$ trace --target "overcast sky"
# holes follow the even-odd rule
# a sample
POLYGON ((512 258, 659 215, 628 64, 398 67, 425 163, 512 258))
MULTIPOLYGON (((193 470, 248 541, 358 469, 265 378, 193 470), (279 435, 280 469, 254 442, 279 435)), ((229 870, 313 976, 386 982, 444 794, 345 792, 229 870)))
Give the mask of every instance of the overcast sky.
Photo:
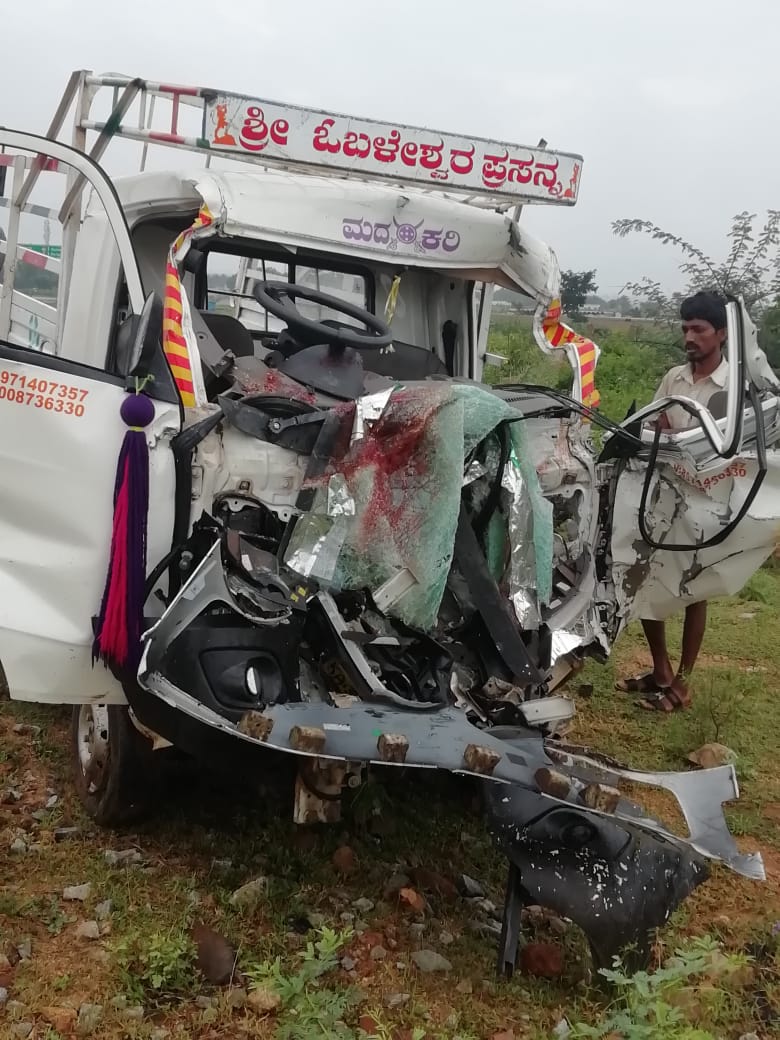
POLYGON ((563 268, 596 268, 601 293, 608 295, 645 274, 676 288, 678 256, 644 238, 616 239, 609 230, 612 219, 635 216, 653 220, 717 254, 724 253, 730 216, 745 208, 759 213, 780 205, 778 98, 780 91, 780 4, 773 0, 553 0, 497 0, 471 4, 460 0, 393 0, 392 4, 347 0, 186 0, 36 0, 3 2, 0 74, 0 125, 44 132, 72 69, 83 68, 193 84, 532 145, 544 136, 550 145, 585 156, 580 198, 576 208, 528 207, 524 221, 556 250, 563 268))

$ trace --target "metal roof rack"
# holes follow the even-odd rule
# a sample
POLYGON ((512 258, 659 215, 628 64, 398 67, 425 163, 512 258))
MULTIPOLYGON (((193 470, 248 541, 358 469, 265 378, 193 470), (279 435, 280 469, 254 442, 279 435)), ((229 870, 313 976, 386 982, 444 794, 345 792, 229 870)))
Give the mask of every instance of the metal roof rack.
MULTIPOLYGON (((98 162, 115 136, 143 143, 140 169, 144 170, 151 145, 188 150, 204 156, 207 167, 214 157, 320 176, 383 182, 450 195, 479 208, 505 209, 526 204, 576 205, 583 162, 581 156, 548 149, 544 143, 531 147, 326 112, 209 88, 153 82, 116 74, 97 75, 83 69, 73 73, 46 135, 54 139, 62 132, 68 113, 76 100, 72 145, 87 152, 87 131, 98 133, 88 155, 98 162), (97 119, 92 111, 97 98, 111 92, 110 115, 97 119)), ((60 214, 66 216, 82 185, 75 181, 60 214)), ((20 200, 24 204, 39 171, 32 169, 20 200)))

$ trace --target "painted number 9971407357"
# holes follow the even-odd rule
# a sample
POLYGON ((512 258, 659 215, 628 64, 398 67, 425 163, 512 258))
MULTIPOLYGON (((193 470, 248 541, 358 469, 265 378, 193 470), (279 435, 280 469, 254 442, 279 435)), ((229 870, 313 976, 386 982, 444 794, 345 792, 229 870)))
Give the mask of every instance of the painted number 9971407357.
POLYGON ((85 403, 89 395, 89 391, 61 381, 23 374, 15 371, 0 369, 0 405, 5 403, 38 409, 76 418, 84 416, 86 408, 85 403))

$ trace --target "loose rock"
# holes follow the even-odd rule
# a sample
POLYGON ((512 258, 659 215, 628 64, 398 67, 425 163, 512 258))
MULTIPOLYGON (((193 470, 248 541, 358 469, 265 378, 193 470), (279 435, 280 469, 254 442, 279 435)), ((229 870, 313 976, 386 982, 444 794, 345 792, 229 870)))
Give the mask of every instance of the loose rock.
POLYGON ((391 994, 385 998, 385 1006, 389 1009, 396 1009, 401 1007, 408 1003, 411 998, 411 995, 407 993, 394 993, 396 994, 391 994))
POLYGON ((213 998, 205 995, 200 995, 196 997, 194 1004, 197 1008, 204 1010, 213 1006, 213 998))
POLYGON ((263 986, 259 986, 250 991, 247 1000, 248 1005, 255 1011, 261 1013, 270 1013, 277 1010, 281 1004, 281 999, 277 993, 269 987, 263 986))
POLYGON ((382 961, 386 959, 387 955, 387 950, 382 946, 374 946, 370 951, 370 958, 375 961, 382 961))
POLYGON ((230 900, 232 906, 244 909, 255 909, 268 893, 268 877, 261 876, 249 882, 242 886, 233 893, 230 900))
POLYGON ((25 940, 17 946, 17 950, 20 960, 24 961, 26 960, 30 960, 32 956, 32 943, 30 939, 25 940))
POLYGON ((97 921, 104 921, 108 919, 112 910, 112 900, 106 900, 97 904, 95 908, 95 916, 97 921))
POLYGON ((348 956, 343 956, 340 962, 341 966, 345 971, 350 972, 354 970, 356 966, 356 961, 352 958, 348 956))
POLYGON ((419 950, 412 953, 411 958, 420 971, 424 973, 443 972, 448 972, 452 970, 452 965, 446 958, 434 951, 430 950, 419 950))
POLYGON ((6 1005, 8 998, 8 992, 6 988, 0 986, 0 1008, 6 1005))
POLYGON ((247 991, 242 987, 237 987, 230 990, 228 994, 227 1001, 228 1007, 232 1009, 239 1009, 244 1007, 247 1001, 247 991))
POLYGON ((77 1034, 81 1036, 89 1036, 99 1025, 103 1015, 103 1009, 102 1005, 90 1004, 82 1004, 79 1009, 76 1027, 77 1034))
POLYGON ((91 920, 80 923, 77 927, 75 935, 77 939, 88 941, 98 940, 100 937, 100 929, 97 921, 91 920))
POLYGON ((80 835, 81 829, 75 826, 74 826, 56 828, 53 833, 55 842, 61 842, 75 838, 80 835))
POLYGON ((464 979, 459 982, 456 987, 456 991, 460 994, 465 995, 470 995, 473 991, 473 983, 468 979, 464 979))
POLYGON ((67 1007, 46 1007, 41 1010, 42 1017, 50 1024, 57 1033, 64 1034, 72 1032, 77 1020, 77 1013, 75 1009, 67 1007))
POLYGON ((450 932, 446 931, 442 931, 439 936, 439 942, 443 945, 447 946, 450 945, 455 941, 455 937, 450 932))
POLYGON ((700 768, 706 769, 735 763, 737 758, 736 753, 726 746, 719 743, 708 743, 688 755, 686 759, 700 768))
POLYGON ((104 853, 104 859, 107 865, 112 867, 121 866, 128 866, 143 863, 143 855, 135 848, 117 851, 107 849, 104 853))
POLYGON ((21 838, 17 837, 9 846, 11 853, 18 855, 22 855, 26 853, 28 848, 26 842, 21 838))
POLYGON ((91 883, 85 883, 80 885, 66 887, 63 891, 62 898, 68 901, 85 901, 91 896, 92 887, 91 883))
POLYGON ((33 1023, 24 1021, 15 1024, 11 1026, 11 1036, 20 1040, 26 1040, 31 1035, 34 1025, 33 1023))
POLYGON ((461 895, 466 898, 475 898, 484 897, 485 893, 484 888, 480 882, 465 874, 461 874, 456 881, 456 885, 461 895))
POLYGON ((362 914, 368 913, 374 909, 375 904, 372 900, 362 897, 352 903, 353 908, 362 914))
POLYGON ((12 729, 15 734, 25 736, 30 736, 34 738, 38 738, 42 731, 40 726, 26 723, 18 723, 13 726, 12 729))
POLYGON ((145 1015, 145 1008, 141 1005, 135 1005, 125 1009, 121 1016, 126 1020, 137 1022, 142 1021, 145 1015))
POLYGON ((45 809, 50 810, 54 808, 58 803, 59 799, 56 793, 48 798, 45 804, 45 809))

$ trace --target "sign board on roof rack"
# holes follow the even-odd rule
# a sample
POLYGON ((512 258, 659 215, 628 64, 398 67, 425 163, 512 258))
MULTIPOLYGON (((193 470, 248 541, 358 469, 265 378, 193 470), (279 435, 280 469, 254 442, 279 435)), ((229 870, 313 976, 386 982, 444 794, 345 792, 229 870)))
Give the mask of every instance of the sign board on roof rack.
POLYGON ((469 138, 397 124, 389 124, 229 94, 212 94, 204 90, 204 143, 213 151, 238 153, 264 161, 335 169, 358 175, 419 183, 428 187, 514 199, 518 202, 541 202, 571 205, 576 204, 583 159, 578 155, 475 138, 469 138))

